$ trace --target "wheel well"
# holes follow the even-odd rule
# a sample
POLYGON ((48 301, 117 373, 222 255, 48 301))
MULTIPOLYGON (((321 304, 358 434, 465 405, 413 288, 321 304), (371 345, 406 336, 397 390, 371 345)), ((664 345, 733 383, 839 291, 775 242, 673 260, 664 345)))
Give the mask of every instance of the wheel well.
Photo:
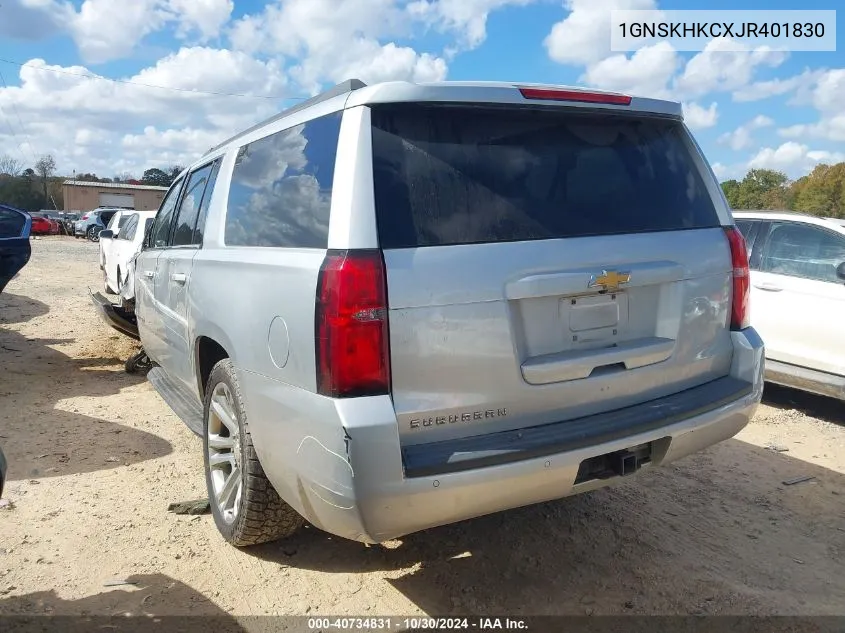
POLYGON ((224 359, 229 358, 229 355, 221 345, 212 339, 207 337, 199 337, 197 344, 197 362, 199 386, 199 392, 204 398, 206 385, 211 372, 216 363, 224 359))

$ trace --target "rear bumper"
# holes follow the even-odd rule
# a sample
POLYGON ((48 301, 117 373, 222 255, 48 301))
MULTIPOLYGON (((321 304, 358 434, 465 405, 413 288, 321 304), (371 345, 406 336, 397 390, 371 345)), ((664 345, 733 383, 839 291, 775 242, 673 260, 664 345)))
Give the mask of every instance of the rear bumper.
MULTIPOLYGON (((241 372, 253 440, 265 471, 282 497, 316 526, 340 536, 364 542, 380 542, 418 531, 512 508, 560 498, 609 485, 620 477, 595 479, 579 477, 579 469, 585 460, 651 442, 651 460, 643 469, 665 464, 734 436, 749 422, 759 404, 763 387, 763 343, 751 328, 733 334, 735 352, 729 379, 736 391, 723 390, 724 399, 710 403, 692 402, 685 415, 678 406, 661 409, 665 416, 638 419, 627 431, 598 434, 586 441, 543 445, 535 441, 524 455, 455 469, 453 460, 429 461, 427 468, 414 471, 414 458, 402 453, 395 416, 389 397, 362 398, 345 401, 329 400, 248 372, 241 372)), ((660 408, 656 402, 638 407, 641 412, 660 408)), ((595 424, 602 424, 613 415, 596 416, 595 424)), ((496 453, 483 445, 480 453, 496 453)))
POLYGON ((95 293, 91 292, 92 301, 103 319, 113 328, 119 332, 136 340, 140 340, 137 325, 137 320, 133 314, 112 303, 109 299, 100 293, 95 293))

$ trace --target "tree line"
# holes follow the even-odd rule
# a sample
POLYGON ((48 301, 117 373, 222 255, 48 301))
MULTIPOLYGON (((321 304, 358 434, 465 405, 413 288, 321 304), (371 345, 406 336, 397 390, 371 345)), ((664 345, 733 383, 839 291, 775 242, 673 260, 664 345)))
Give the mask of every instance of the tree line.
MULTIPOLYGON (((751 169, 741 180, 733 179, 722 182, 721 186, 732 209, 792 210, 825 217, 845 218, 845 162, 832 165, 818 165, 807 175, 792 181, 782 172, 766 169, 751 169)), ((29 211, 63 208, 62 184, 67 177, 56 176, 56 161, 48 154, 38 159, 32 167, 25 167, 23 163, 7 155, 0 155, 0 202, 29 211)), ((140 180, 127 172, 109 178, 86 172, 72 177, 77 180, 93 182, 111 182, 168 187, 185 167, 174 165, 165 169, 151 168, 144 171, 140 180)))
POLYGON ((823 217, 845 218, 845 162, 832 165, 818 165, 807 175, 791 182, 783 172, 765 169, 752 169, 740 180, 733 179, 720 183, 731 208, 739 210, 786 210, 802 212, 823 217))
POLYGON ((165 169, 151 168, 144 171, 141 179, 136 179, 133 174, 126 172, 110 177, 99 177, 93 173, 75 174, 71 176, 58 176, 55 160, 52 155, 48 154, 38 159, 30 168, 22 162, 8 155, 0 155, 0 204, 7 204, 31 212, 42 210, 63 210, 63 200, 62 185, 65 180, 72 179, 90 182, 117 183, 148 185, 168 187, 185 167, 178 165, 174 165, 165 169))

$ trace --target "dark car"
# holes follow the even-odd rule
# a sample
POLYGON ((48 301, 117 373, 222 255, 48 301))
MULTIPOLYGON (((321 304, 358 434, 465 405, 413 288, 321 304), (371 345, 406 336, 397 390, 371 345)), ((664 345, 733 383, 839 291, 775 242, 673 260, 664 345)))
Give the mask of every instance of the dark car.
POLYGON ((31 248, 29 238, 31 232, 32 220, 28 213, 19 209, 6 205, 0 204, 0 293, 8 283, 28 262, 31 254, 31 248))

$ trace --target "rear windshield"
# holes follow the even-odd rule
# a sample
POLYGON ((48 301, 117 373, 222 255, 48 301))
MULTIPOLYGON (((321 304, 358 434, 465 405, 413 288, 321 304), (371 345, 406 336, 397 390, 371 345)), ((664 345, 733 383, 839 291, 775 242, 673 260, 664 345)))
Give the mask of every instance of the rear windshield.
POLYGON ((527 109, 517 110, 451 106, 391 105, 372 108, 374 181, 379 238, 382 248, 396 248, 545 239, 718 227, 718 216, 677 121, 527 109))

